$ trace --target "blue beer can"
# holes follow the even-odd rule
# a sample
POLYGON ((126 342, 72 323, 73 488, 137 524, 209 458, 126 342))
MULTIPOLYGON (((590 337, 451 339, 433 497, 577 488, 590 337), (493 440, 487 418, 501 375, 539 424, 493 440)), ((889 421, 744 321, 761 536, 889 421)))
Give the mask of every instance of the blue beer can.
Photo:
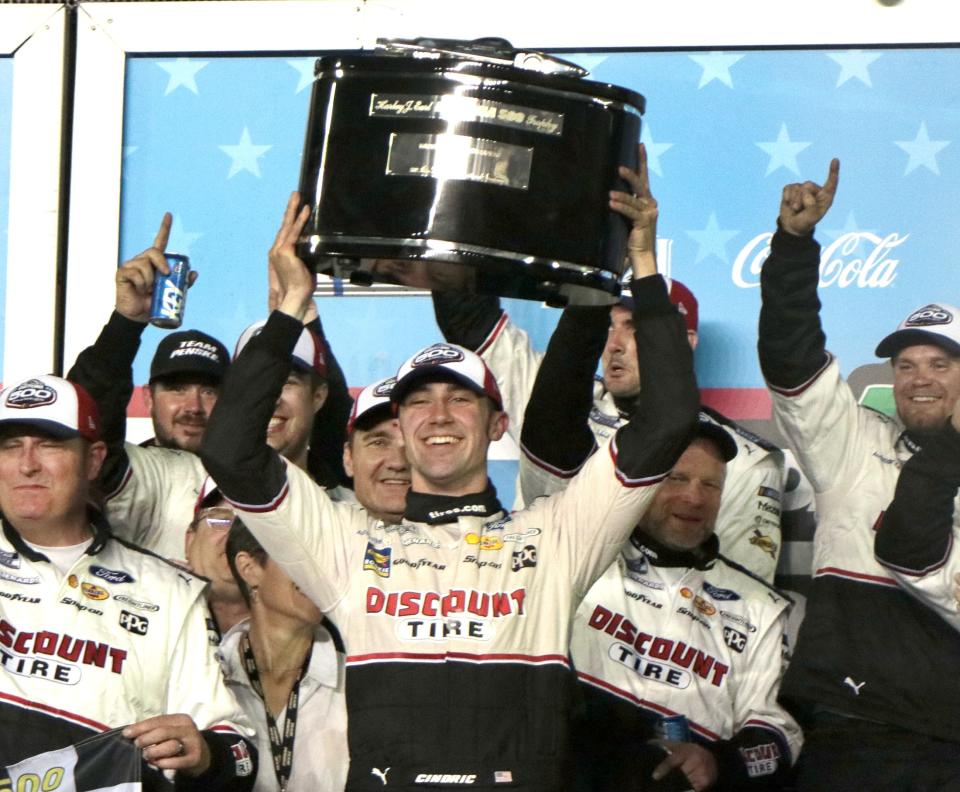
POLYGON ((657 725, 657 733, 659 738, 677 742, 690 742, 690 731, 689 724, 686 717, 681 714, 661 717, 657 725))
POLYGON ((190 268, 189 259, 186 255, 172 254, 164 254, 171 273, 166 276, 158 270, 155 276, 149 322, 155 326, 168 329, 180 327, 183 321, 190 268))

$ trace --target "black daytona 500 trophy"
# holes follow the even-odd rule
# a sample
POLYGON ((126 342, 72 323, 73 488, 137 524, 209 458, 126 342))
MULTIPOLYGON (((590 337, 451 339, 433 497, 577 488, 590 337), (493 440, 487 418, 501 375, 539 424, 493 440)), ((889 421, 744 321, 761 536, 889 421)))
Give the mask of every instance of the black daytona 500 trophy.
POLYGON ((618 292, 628 223, 608 209, 608 190, 630 188, 616 176, 618 164, 635 168, 644 97, 628 90, 583 79, 586 72, 573 64, 540 53, 516 51, 508 42, 495 38, 470 42, 419 39, 415 41, 380 41, 374 53, 323 57, 317 60, 299 189, 312 214, 298 245, 298 254, 318 272, 365 284, 376 281, 424 288, 482 292, 547 301, 552 304, 612 302, 618 292))

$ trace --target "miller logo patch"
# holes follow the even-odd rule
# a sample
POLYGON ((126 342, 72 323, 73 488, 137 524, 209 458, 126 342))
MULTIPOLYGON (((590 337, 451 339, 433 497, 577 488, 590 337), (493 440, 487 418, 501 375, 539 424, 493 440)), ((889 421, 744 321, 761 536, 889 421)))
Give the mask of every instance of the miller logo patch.
POLYGON ((33 379, 23 383, 10 392, 6 399, 6 406, 18 409, 27 409, 49 405, 57 402, 57 392, 40 380, 33 379))
POLYGON ((93 600, 101 601, 109 598, 109 595, 107 591, 101 587, 84 581, 81 585, 81 590, 84 596, 93 600))
POLYGON ((464 357, 462 351, 452 346, 445 344, 434 344, 421 352, 415 357, 411 363, 411 367, 417 367, 429 365, 437 365, 448 364, 463 361, 464 357))
POLYGON ((363 569, 371 571, 381 577, 390 577, 392 547, 375 548, 372 543, 368 542, 364 556, 363 569))
POLYGON ((0 565, 13 569, 20 569, 20 558, 18 552, 0 551, 0 565))

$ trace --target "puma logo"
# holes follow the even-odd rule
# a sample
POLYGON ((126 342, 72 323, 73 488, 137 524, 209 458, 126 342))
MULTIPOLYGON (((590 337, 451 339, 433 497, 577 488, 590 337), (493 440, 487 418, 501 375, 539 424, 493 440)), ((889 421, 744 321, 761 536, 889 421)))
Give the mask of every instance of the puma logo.
POLYGON ((855 683, 851 677, 847 676, 842 682, 847 685, 853 689, 856 695, 859 695, 861 689, 865 684, 865 682, 855 683))
POLYGON ((382 771, 378 768, 371 768, 371 774, 379 778, 384 786, 388 785, 387 784, 387 774, 391 768, 389 767, 382 771))

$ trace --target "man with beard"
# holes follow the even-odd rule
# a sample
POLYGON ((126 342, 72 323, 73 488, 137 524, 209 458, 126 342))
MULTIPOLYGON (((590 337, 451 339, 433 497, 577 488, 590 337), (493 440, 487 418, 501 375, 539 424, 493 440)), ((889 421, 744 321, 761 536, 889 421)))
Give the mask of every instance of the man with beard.
POLYGON ((785 186, 770 254, 761 271, 760 364, 772 398, 775 418, 815 489, 818 522, 814 543, 813 582, 793 658, 783 682, 780 695, 797 708, 807 738, 797 774, 799 790, 869 789, 878 792, 912 789, 945 790, 960 789, 960 687, 951 683, 960 659, 960 634, 904 590, 874 556, 874 529, 893 496, 902 466, 948 424, 960 393, 960 349, 955 324, 957 309, 937 302, 914 311, 876 347, 876 356, 891 358, 896 414, 889 417, 857 404, 827 346, 819 315, 820 248, 812 233, 833 203, 839 179, 839 160, 833 160, 823 186, 809 181, 785 186))

